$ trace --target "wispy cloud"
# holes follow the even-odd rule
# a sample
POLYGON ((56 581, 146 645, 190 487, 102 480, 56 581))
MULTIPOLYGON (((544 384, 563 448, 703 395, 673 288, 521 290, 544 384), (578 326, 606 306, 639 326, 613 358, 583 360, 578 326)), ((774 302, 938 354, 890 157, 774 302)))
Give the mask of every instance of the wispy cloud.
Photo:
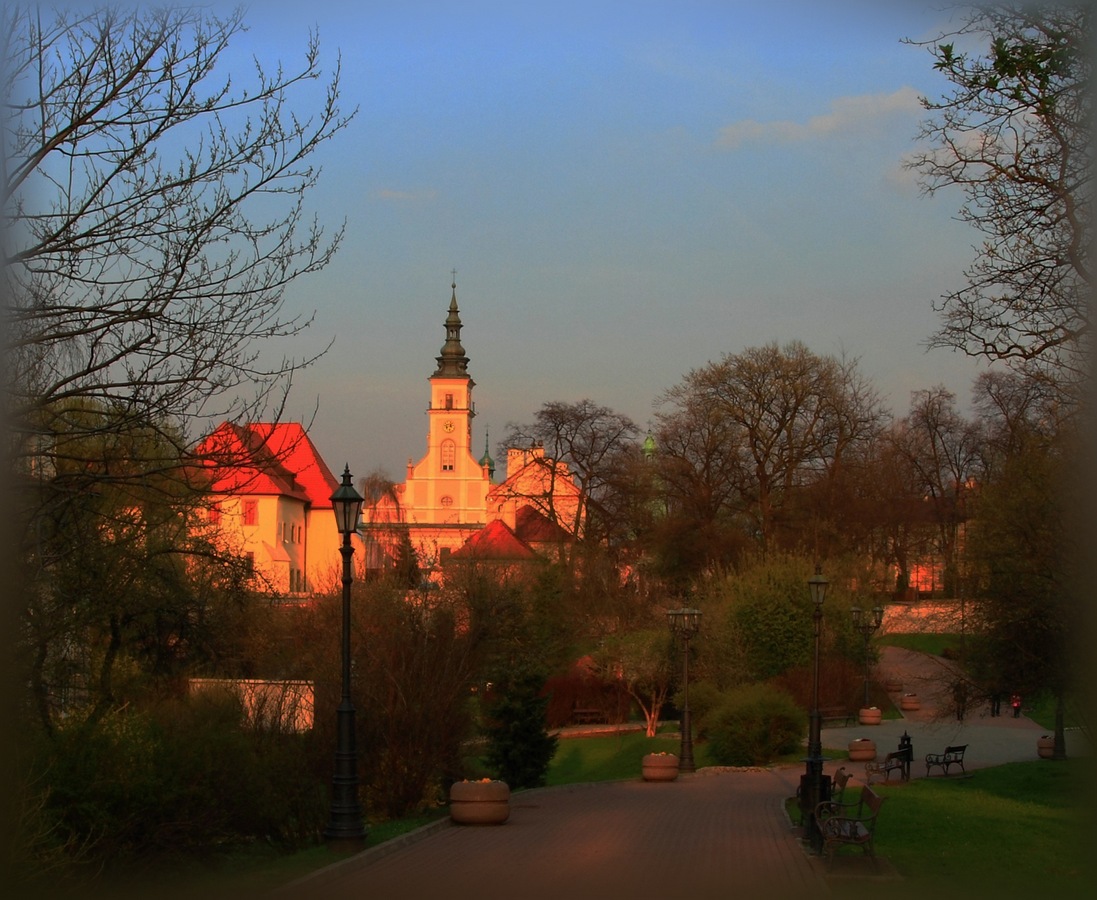
POLYGON ((918 92, 912 87, 904 87, 890 94, 875 94, 838 98, 831 103, 830 111, 810 118, 805 122, 786 120, 765 122, 749 119, 730 124, 721 129, 716 144, 724 149, 736 149, 748 143, 785 143, 805 141, 836 134, 856 133, 875 120, 899 112, 913 112, 921 109, 918 92))

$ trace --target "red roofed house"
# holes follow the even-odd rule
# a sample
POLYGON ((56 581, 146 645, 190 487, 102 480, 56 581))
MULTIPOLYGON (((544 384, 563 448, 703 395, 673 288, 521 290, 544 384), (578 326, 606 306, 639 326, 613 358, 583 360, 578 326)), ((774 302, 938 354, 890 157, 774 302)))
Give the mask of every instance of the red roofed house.
POLYGON ((260 423, 243 426, 223 422, 197 449, 209 468, 211 498, 207 513, 209 526, 218 529, 229 550, 251 559, 259 588, 283 595, 297 595, 334 590, 341 582, 340 536, 338 532, 330 498, 339 483, 299 423, 260 423))

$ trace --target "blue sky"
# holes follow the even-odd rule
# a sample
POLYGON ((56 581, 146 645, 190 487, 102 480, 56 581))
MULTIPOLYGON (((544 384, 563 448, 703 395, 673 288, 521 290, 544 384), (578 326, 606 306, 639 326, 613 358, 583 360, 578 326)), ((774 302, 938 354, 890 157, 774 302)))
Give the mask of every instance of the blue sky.
POLYGON ((589 398, 647 424, 658 395, 705 362, 764 343, 800 340, 817 353, 854 356, 896 415, 906 412, 910 391, 944 383, 965 403, 979 363, 924 344, 938 322, 931 304, 959 284, 979 235, 957 221, 958 191, 925 198, 902 162, 916 147, 920 93, 936 97, 948 89, 926 50, 900 41, 931 37, 949 24, 948 14, 912 3, 669 2, 365 2, 253 5, 238 51, 291 63, 302 54, 309 27, 318 28, 326 64, 342 53, 344 107, 360 107, 353 124, 318 155, 324 171, 310 207, 333 226, 346 219, 346 242, 328 270, 292 285, 289 307, 316 312, 315 324, 291 349, 303 354, 336 340, 326 357, 295 380, 289 413, 313 421, 312 437, 334 470, 348 463, 357 476, 379 468, 401 481, 405 462, 425 453, 427 381, 442 343, 453 268, 475 388, 474 444, 479 452, 489 427, 493 452, 509 421, 530 421, 543 402, 589 398))

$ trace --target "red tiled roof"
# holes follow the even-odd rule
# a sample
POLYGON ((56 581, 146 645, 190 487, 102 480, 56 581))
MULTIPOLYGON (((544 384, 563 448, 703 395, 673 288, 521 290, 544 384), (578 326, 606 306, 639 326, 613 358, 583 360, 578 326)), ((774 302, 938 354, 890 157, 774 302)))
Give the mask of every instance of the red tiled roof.
POLYGON ((280 423, 272 427, 267 425, 255 426, 259 428, 270 429, 266 441, 285 469, 292 473, 297 483, 304 491, 313 509, 328 509, 332 507, 330 498, 339 486, 340 482, 329 469, 305 430, 300 423, 280 423))
POLYGON ((522 560, 536 558, 534 551, 522 540, 501 520, 494 520, 467 540, 463 545, 452 553, 450 558, 466 559, 522 560))
POLYGON ((198 454, 204 461, 210 476, 212 493, 253 494, 287 496, 309 503, 315 508, 331 508, 330 497, 339 484, 299 423, 258 423, 246 426, 223 423, 198 447, 198 454))
POLYGON ((569 541, 569 535, 566 530, 530 505, 524 505, 516 511, 514 532, 518 538, 528 543, 563 543, 569 541))

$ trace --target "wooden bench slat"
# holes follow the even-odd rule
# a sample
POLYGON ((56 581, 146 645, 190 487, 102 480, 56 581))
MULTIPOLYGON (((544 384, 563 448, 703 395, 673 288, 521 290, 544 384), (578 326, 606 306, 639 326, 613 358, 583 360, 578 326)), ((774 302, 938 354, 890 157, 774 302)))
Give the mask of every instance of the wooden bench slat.
POLYGON ((932 767, 940 767, 946 776, 951 765, 958 765, 965 776, 967 771, 964 767, 964 755, 968 745, 948 745, 944 752, 939 754, 933 753, 925 755, 926 771, 927 778, 930 774, 932 767))
POLYGON ((832 864, 835 851, 842 845, 860 846, 865 854, 871 857, 875 864, 875 853, 873 843, 875 827, 883 800, 866 785, 862 789, 858 800, 848 804, 829 801, 817 804, 815 820, 823 835, 823 847, 828 866, 832 864))

